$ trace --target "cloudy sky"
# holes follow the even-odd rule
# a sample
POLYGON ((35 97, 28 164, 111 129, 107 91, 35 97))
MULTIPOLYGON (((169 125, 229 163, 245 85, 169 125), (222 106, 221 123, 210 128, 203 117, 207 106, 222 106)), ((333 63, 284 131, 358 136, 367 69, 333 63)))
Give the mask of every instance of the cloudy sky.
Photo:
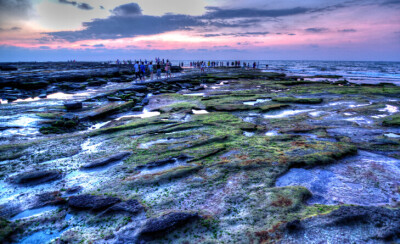
POLYGON ((332 0, 328 1, 316 0, 248 0, 244 1, 234 0, 138 0, 134 1, 122 0, 0 0, 0 61, 54 61, 71 59, 82 60, 105 60, 165 57, 173 59, 234 59, 323 60, 365 60, 400 61, 400 0, 332 0))

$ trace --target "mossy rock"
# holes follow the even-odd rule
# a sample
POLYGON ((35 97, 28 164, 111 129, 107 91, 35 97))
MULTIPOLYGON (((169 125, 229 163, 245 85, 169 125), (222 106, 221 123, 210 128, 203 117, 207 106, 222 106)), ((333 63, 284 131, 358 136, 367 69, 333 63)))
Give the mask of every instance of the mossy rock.
POLYGON ((222 104, 220 105, 208 105, 206 108, 207 110, 212 111, 225 111, 229 112, 236 111, 242 111, 253 110, 256 108, 253 106, 238 104, 222 104))
POLYGON ((10 222, 2 218, 0 218, 0 242, 3 243, 7 243, 6 240, 7 237, 12 233, 13 229, 10 222))
POLYGON ((285 104, 273 104, 271 105, 267 105, 259 106, 255 109, 260 110, 263 112, 266 112, 280 109, 285 108, 291 107, 289 105, 285 104))
POLYGON ((271 99, 273 100, 272 101, 284 103, 292 103, 309 104, 318 104, 323 102, 323 99, 321 98, 305 98, 287 97, 276 97, 271 99))
POLYGON ((187 113, 191 113, 192 111, 192 109, 200 109, 196 104, 189 102, 179 102, 170 105, 159 108, 159 109, 156 110, 163 113, 183 112, 187 113))
POLYGON ((400 115, 394 115, 392 116, 387 117, 383 120, 382 125, 385 126, 389 126, 393 127, 400 126, 400 115))

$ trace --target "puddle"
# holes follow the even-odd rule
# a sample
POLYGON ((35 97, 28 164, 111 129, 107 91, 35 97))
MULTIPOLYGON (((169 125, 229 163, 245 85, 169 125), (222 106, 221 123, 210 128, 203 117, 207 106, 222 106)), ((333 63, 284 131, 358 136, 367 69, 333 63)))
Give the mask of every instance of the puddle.
POLYGON ((395 205, 400 199, 400 192, 397 190, 400 182, 400 160, 360 150, 358 155, 341 160, 335 164, 325 166, 321 166, 310 169, 296 168, 291 169, 288 173, 277 179, 276 186, 280 187, 294 185, 298 185, 306 187, 314 194, 308 202, 310 204, 340 204, 375 205, 395 205))
POLYGON ((157 111, 153 112, 150 111, 146 108, 144 108, 142 112, 142 113, 130 115, 125 115, 117 118, 114 120, 118 121, 124 118, 148 118, 156 116, 159 116, 161 113, 157 111))
POLYGON ((359 125, 371 124, 374 122, 364 117, 354 117, 352 118, 347 118, 343 120, 354 122, 358 124, 359 125))
POLYGON ((349 105, 349 108, 355 108, 359 107, 368 106, 372 104, 361 104, 355 105, 351 104, 353 105, 349 105))
POLYGON ((206 94, 204 93, 191 93, 189 94, 184 94, 182 95, 189 96, 203 96, 206 94))
POLYGON ((254 106, 256 104, 267 102, 271 101, 271 99, 258 99, 255 101, 247 101, 242 103, 245 105, 249 105, 254 106))
POLYGON ((145 143, 141 143, 138 147, 138 148, 143 149, 148 149, 154 145, 156 144, 167 143, 171 143, 176 142, 179 140, 175 138, 168 138, 166 139, 160 139, 153 141, 152 141, 145 143))
POLYGON ((391 114, 399 112, 399 111, 398 107, 390 105, 386 105, 386 107, 382 109, 379 109, 379 111, 383 112, 387 112, 391 114))
POLYGON ((35 244, 39 243, 43 244, 44 243, 48 243, 59 237, 64 232, 70 228, 68 228, 61 231, 56 231, 48 230, 37 232, 23 239, 18 243, 23 244, 35 244))
POLYGON ((316 111, 314 112, 310 112, 309 115, 311 115, 313 117, 318 117, 325 113, 326 112, 320 111, 316 111))
POLYGON ((253 132, 249 132, 245 131, 244 130, 243 135, 247 137, 251 137, 255 135, 255 133, 253 132))
POLYGON ((171 163, 166 164, 158 167, 153 167, 140 169, 140 173, 136 176, 141 176, 146 175, 159 173, 165 171, 176 168, 182 166, 193 166, 193 164, 188 164, 187 161, 188 160, 187 158, 183 159, 178 159, 174 158, 174 161, 171 163))
POLYGON ((36 126, 38 121, 42 120, 41 119, 41 118, 35 115, 31 114, 18 114, 20 115, 5 116, 1 116, 0 119, 0 123, 2 127, 21 127, 36 126))
POLYGON ((278 132, 274 130, 269 130, 271 131, 267 131, 265 134, 265 136, 270 136, 270 137, 274 136, 278 136, 280 134, 278 132))
POLYGON ((210 113, 206 110, 198 110, 192 109, 192 113, 198 115, 203 114, 207 114, 210 113))
POLYGON ((48 206, 44 207, 35 209, 27 210, 20 213, 11 218, 12 222, 13 221, 24 218, 30 217, 37 216, 46 212, 47 212, 58 209, 58 207, 54 206, 48 206))
POLYGON ((371 118, 376 118, 377 119, 386 117, 389 115, 374 115, 376 116, 371 116, 371 118))
POLYGON ((264 118, 268 119, 281 118, 287 117, 303 113, 312 111, 315 109, 306 109, 302 110, 292 110, 274 111, 264 115, 264 118))
POLYGON ((383 135, 390 138, 400 138, 400 135, 393 133, 387 133, 383 135))
POLYGON ((19 136, 29 136, 33 135, 40 134, 38 122, 43 119, 33 114, 20 114, 22 115, 2 116, 0 118, 0 126, 4 130, 0 130, 0 136, 7 137, 11 137, 16 135, 19 136))
POLYGON ((339 101, 337 102, 332 102, 326 105, 327 106, 339 106, 346 105, 351 106, 349 105, 354 105, 355 102, 353 101, 339 101))
POLYGON ((85 141, 85 142, 81 144, 81 147, 82 151, 86 152, 87 153, 93 153, 99 151, 100 151, 99 148, 101 144, 102 146, 103 142, 98 143, 96 144, 92 144, 92 140, 90 138, 85 141))
POLYGON ((94 130, 102 128, 102 127, 111 122, 112 121, 105 121, 107 122, 103 122, 97 123, 93 125, 88 129, 90 130, 94 130))

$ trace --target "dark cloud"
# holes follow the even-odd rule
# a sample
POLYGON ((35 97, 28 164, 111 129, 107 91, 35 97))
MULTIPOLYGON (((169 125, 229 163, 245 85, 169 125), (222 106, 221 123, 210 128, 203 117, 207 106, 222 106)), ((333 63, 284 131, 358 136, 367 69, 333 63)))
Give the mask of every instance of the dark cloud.
MULTIPOLYGON (((179 30, 191 30, 201 26, 203 31, 212 31, 216 28, 252 28, 257 27, 267 21, 279 21, 278 17, 290 16, 310 13, 327 11, 333 9, 338 8, 338 6, 314 9, 298 7, 294 8, 274 9, 270 10, 266 9, 247 8, 235 9, 225 9, 218 7, 207 7, 207 11, 204 15, 198 16, 175 14, 167 14, 160 16, 143 15, 140 6, 136 3, 129 3, 117 7, 110 11, 112 15, 104 19, 93 19, 92 21, 83 23, 84 30, 70 31, 65 31, 45 33, 50 38, 66 40, 72 42, 80 40, 97 39, 115 39, 139 36, 140 35, 150 35, 179 30)), ((233 36, 253 36, 270 34, 267 32, 247 32, 243 33, 215 34, 204 34, 205 37, 213 37, 222 35, 233 36)), ((325 28, 310 28, 305 30, 306 32, 319 33, 329 30, 325 28)), ((74 2, 67 0, 58 0, 65 2, 74 2)))
POLYGON ((73 5, 71 6, 75 6, 80 9, 85 10, 90 10, 94 8, 90 5, 86 3, 79 3, 75 1, 63 0, 58 0, 59 3, 73 5))
POLYGON ((84 44, 79 45, 82 47, 89 47, 91 45, 84 44))
POLYGON ((353 29, 341 29, 343 30, 338 30, 338 32, 348 33, 357 32, 357 30, 353 29))
POLYGON ((305 29, 306 32, 315 33, 322 33, 328 31, 328 29, 326 28, 309 28, 305 29))
POLYGON ((92 46, 95 47, 99 47, 97 48, 105 47, 105 45, 103 44, 96 44, 92 46))
POLYGON ((133 16, 118 16, 114 15, 104 19, 95 19, 91 22, 84 22, 83 25, 86 29, 77 31, 66 31, 46 33, 53 38, 66 40, 72 42, 80 40, 97 39, 115 39, 127 37, 132 37, 140 35, 148 35, 157 34, 169 31, 187 29, 190 27, 203 25, 201 22, 193 17, 185 15, 164 15, 159 17, 157 16, 139 15, 133 16))
POLYGON ((131 3, 127 4, 121 5, 115 8, 111 11, 114 15, 121 16, 131 16, 140 15, 142 14, 142 10, 138 4, 136 3, 131 3))
POLYGON ((297 34, 291 33, 287 34, 291 36, 293 36, 297 34))
POLYGON ((266 10, 253 8, 231 9, 224 9, 217 7, 207 7, 208 12, 204 16, 205 18, 220 19, 243 18, 271 17, 281 17, 294 15, 307 13, 311 9, 298 7, 296 8, 282 9, 266 10))
POLYGON ((80 3, 76 6, 80 9, 85 10, 92 10, 93 8, 92 6, 86 3, 80 3))
POLYGON ((30 0, 0 0, 0 26, 4 25, 5 22, 8 22, 12 20, 19 19, 24 19, 29 17, 31 13, 32 9, 32 4, 30 0))
POLYGON ((75 6, 77 5, 77 2, 75 1, 62 0, 58 0, 59 3, 65 4, 69 4, 75 6))
POLYGON ((47 50, 51 48, 48 46, 39 46, 40 50, 41 49, 47 50))
POLYGON ((0 26, 0 32, 13 31, 19 31, 23 29, 19 27, 5 28, 1 28, 0 26))
POLYGON ((382 1, 381 5, 393 5, 391 6, 396 5, 400 6, 400 0, 387 0, 383 2, 382 1))

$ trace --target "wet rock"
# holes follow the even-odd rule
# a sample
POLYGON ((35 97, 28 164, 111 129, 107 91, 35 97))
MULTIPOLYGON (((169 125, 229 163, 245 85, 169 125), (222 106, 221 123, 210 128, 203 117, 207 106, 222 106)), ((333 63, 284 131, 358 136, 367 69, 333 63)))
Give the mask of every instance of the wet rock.
POLYGON ((68 103, 64 103, 64 107, 65 106, 67 110, 74 110, 81 109, 82 107, 82 102, 66 102, 68 103))
POLYGON ((100 86, 106 84, 107 84, 107 80, 99 78, 94 80, 89 81, 88 86, 100 86))
POLYGON ((3 71, 16 71, 19 69, 15 66, 9 65, 0 65, 0 70, 3 71))
POLYGON ((180 72, 184 69, 180 66, 171 66, 171 72, 174 73, 180 72))
POLYGON ((18 99, 18 97, 16 96, 6 96, 5 99, 9 101, 14 101, 18 99))
POLYGON ((66 192, 68 194, 74 194, 80 192, 83 188, 80 186, 74 186, 72 187, 67 189, 66 192))
POLYGON ((52 192, 47 192, 40 194, 36 195, 35 199, 34 197, 34 202, 30 208, 30 209, 43 207, 49 205, 58 205, 66 203, 66 201, 65 199, 61 197, 61 193, 59 191, 56 191, 52 192))
POLYGON ((118 153, 106 158, 102 158, 86 164, 81 167, 83 168, 93 168, 97 167, 104 166, 113 162, 121 160, 131 154, 131 152, 120 152, 122 153, 118 153))
POLYGON ((181 212, 173 212, 161 216, 157 218, 152 218, 147 221, 142 228, 139 235, 143 239, 151 239, 166 232, 169 232, 185 224, 194 219, 199 218, 199 216, 197 213, 181 212))
POLYGON ((129 86, 129 90, 130 90, 138 92, 147 92, 148 88, 147 90, 147 86, 139 85, 134 85, 130 87, 129 86))
POLYGON ((78 116, 72 113, 66 113, 68 114, 64 114, 61 118, 61 119, 66 120, 77 120, 78 118, 78 116))
POLYGON ((110 101, 121 101, 124 100, 119 97, 110 97, 110 96, 106 98, 110 101))
POLYGON ((10 201, 10 202, 0 205, 0 218, 10 218, 15 215, 23 211, 23 207, 21 203, 20 202, 10 201))
POLYGON ((107 209, 105 213, 122 212, 126 212, 132 214, 136 214, 144 210, 144 208, 136 199, 132 199, 125 202, 122 202, 118 203, 107 209))
POLYGON ((302 229, 302 226, 300 220, 293 220, 295 221, 291 221, 285 224, 284 229, 285 229, 290 232, 298 231, 302 229))
POLYGON ((121 202, 120 198, 110 197, 96 196, 92 195, 88 195, 84 194, 86 195, 71 196, 68 201, 69 208, 70 207, 75 209, 86 210, 92 210, 96 211, 103 210, 117 203, 121 202))
POLYGON ((42 98, 46 98, 47 96, 47 94, 41 94, 37 97, 42 98))
POLYGON ((144 98, 140 104, 140 106, 144 106, 148 104, 149 103, 149 99, 148 98, 144 98))
POLYGON ((56 180, 60 178, 61 178, 62 174, 58 171, 53 170, 51 171, 37 171, 22 173, 10 178, 9 179, 10 182, 14 184, 24 184, 35 185, 44 183, 56 180))
POLYGON ((86 86, 83 84, 66 83, 62 83, 64 84, 59 85, 60 89, 67 90, 82 90, 86 89, 86 86))

